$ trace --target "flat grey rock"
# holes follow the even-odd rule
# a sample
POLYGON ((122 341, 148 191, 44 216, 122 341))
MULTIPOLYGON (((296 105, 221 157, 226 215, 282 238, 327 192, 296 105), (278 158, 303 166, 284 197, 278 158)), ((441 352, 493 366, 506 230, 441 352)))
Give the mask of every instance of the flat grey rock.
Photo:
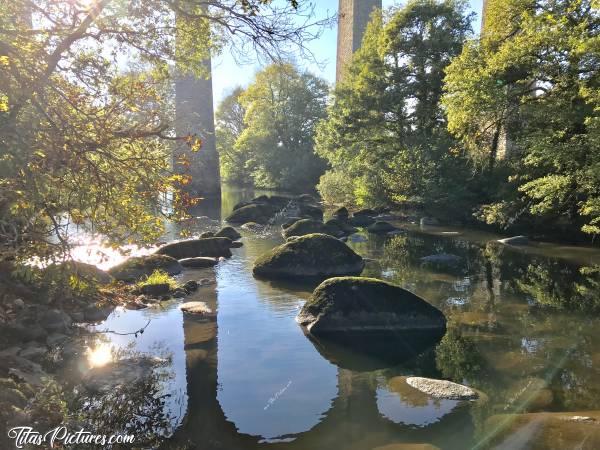
POLYGON ((410 386, 418 390, 435 398, 453 400, 473 400, 479 398, 479 394, 469 387, 445 380, 441 380, 421 377, 409 377, 405 380, 410 386))

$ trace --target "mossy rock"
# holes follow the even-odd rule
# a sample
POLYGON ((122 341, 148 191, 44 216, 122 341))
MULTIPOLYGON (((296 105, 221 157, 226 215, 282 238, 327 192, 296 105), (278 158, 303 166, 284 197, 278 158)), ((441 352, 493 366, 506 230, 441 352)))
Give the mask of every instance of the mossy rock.
POLYGON ((284 230, 288 228, 295 223, 300 220, 302 220, 302 218, 300 217, 288 217, 281 225, 282 230, 284 230))
POLYGON ((129 282, 138 280, 144 277, 150 276, 156 270, 162 270, 171 275, 176 275, 182 272, 183 269, 180 263, 172 257, 161 254, 154 254, 152 255, 132 257, 120 264, 112 268, 108 271, 116 280, 129 282))
POLYGON ((383 221, 378 221, 368 227, 367 230, 370 233, 382 233, 380 234, 391 232, 397 230, 397 228, 393 225, 387 222, 383 221))
POLYGON ((339 240, 329 235, 316 233, 298 237, 291 241, 272 249, 257 259, 253 269, 254 274, 261 277, 270 278, 324 278, 342 275, 356 275, 363 271, 364 265, 363 259, 345 244, 339 240))
POLYGON ((323 210, 319 207, 315 205, 301 203, 299 206, 299 211, 301 216, 304 217, 311 218, 315 220, 322 221, 323 219, 323 210))
POLYGON ((357 227, 367 227, 375 223, 375 219, 369 216, 365 215, 355 215, 349 219, 348 222, 351 225, 357 227))
POLYGON ((348 220, 349 214, 349 212, 347 208, 342 206, 334 211, 332 214, 332 217, 344 221, 348 220))
POLYGON ((282 236, 286 239, 295 236, 303 236, 308 234, 317 233, 328 234, 334 236, 338 236, 341 231, 328 226, 322 222, 310 219, 302 219, 297 221, 282 231, 282 236))
POLYGON ((200 257, 229 257, 232 255, 230 249, 232 240, 224 237, 207 238, 186 240, 169 243, 159 248, 155 254, 167 255, 177 259, 200 257))
POLYGON ((241 234, 234 228, 229 226, 228 226, 221 228, 215 235, 214 233, 214 237, 223 237, 231 239, 233 241, 237 240, 237 239, 241 238, 241 234))
POLYGON ((278 210, 270 204, 264 203, 253 203, 234 210, 226 219, 227 222, 243 224, 249 222, 255 222, 261 224, 266 224, 274 215, 278 210))
POLYGON ((446 329, 446 319, 443 313, 435 307, 416 295, 400 287, 378 279, 361 277, 337 277, 326 280, 317 287, 298 315, 297 321, 312 334, 351 333, 367 334, 371 333, 391 335, 404 332, 424 331, 441 339, 446 329))
POLYGON ((339 230, 343 234, 351 234, 355 233, 359 230, 346 222, 339 219, 333 218, 325 222, 325 225, 329 227, 334 230, 339 230))
POLYGON ((179 260, 179 262, 183 267, 190 268, 205 268, 214 267, 219 262, 215 258, 207 257, 195 257, 193 258, 187 258, 179 260))
POLYGON ((69 276, 73 275, 82 280, 99 285, 104 285, 109 284, 115 279, 107 272, 100 269, 94 265, 76 261, 69 261, 59 264, 52 264, 44 271, 49 274, 55 271, 64 275, 69 276))
POLYGON ((354 212, 353 215, 355 217, 367 216, 368 217, 374 217, 379 214, 373 209, 366 208, 354 212))

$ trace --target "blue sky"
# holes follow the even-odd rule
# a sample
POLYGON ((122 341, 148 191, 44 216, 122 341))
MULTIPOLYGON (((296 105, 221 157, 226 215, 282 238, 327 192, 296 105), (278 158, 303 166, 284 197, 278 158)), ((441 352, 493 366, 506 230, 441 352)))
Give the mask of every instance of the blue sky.
MULTIPOLYGON (((253 80, 255 72, 261 68, 258 63, 239 66, 230 55, 225 52, 223 54, 213 58, 213 84, 215 108, 222 99, 238 85, 246 86, 253 80)), ((313 73, 324 78, 332 84, 335 79, 335 64, 337 37, 337 29, 333 27, 324 31, 318 40, 312 41, 308 46, 315 56, 319 64, 309 63, 297 60, 298 64, 308 69, 313 73)), ((337 13, 338 5, 338 0, 314 0, 310 3, 315 4, 315 19, 324 18, 337 13)), ((470 7, 477 15, 473 24, 474 30, 479 30, 482 4, 482 0, 469 0, 470 7)), ((403 1, 383 0, 383 8, 395 5, 401 5, 403 1)))

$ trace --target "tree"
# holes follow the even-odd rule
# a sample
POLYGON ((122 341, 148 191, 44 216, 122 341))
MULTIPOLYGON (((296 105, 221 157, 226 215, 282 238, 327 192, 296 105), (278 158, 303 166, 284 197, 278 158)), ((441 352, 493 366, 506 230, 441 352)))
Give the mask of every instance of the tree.
POLYGON ((359 205, 419 198, 428 201, 439 196, 443 177, 454 170, 448 168, 457 161, 448 154, 452 141, 446 131, 445 117, 440 106, 444 70, 454 56, 460 54, 463 43, 470 31, 470 18, 465 13, 465 3, 455 1, 413 0, 400 9, 393 9, 383 15, 375 13, 366 31, 362 44, 345 73, 344 80, 336 89, 327 120, 320 125, 317 135, 317 152, 329 161, 333 170, 342 172, 355 181, 354 194, 359 205))
POLYGON ((485 32, 480 41, 471 41, 447 70, 445 104, 448 114, 450 131, 461 139, 472 158, 493 172, 500 163, 511 175, 492 189, 501 195, 491 197, 479 216, 487 222, 507 226, 516 223, 531 223, 536 217, 545 222, 572 228, 574 224, 587 233, 596 234, 600 233, 600 142, 598 138, 598 114, 600 110, 599 81, 600 53, 598 49, 600 18, 591 0, 562 0, 538 3, 513 1, 514 5, 497 5, 512 22, 508 33, 497 27, 485 32), (501 160, 498 150, 498 135, 507 130, 516 150, 501 160))
POLYGON ((245 154, 235 147, 235 144, 245 128, 244 118, 246 111, 244 107, 240 102, 240 97, 244 91, 241 87, 236 87, 228 96, 223 99, 218 108, 215 116, 216 122, 217 149, 219 153, 222 179, 228 182, 242 185, 251 183, 251 176, 246 166, 247 162, 245 154))
MULTIPOLYGON (((294 0, 274 4, 269 0, 175 1, 167 0, 96 0, 88 3, 65 0, 14 0, 3 5, 0 15, 0 208, 0 247, 4 258, 47 257, 69 248, 67 226, 77 224, 102 234, 114 245, 132 241, 150 242, 162 233, 161 206, 157 200, 188 181, 184 177, 170 176, 168 158, 170 140, 186 139, 196 151, 201 145, 194 137, 174 136, 172 129, 172 78, 175 73, 203 74, 203 62, 209 55, 226 49, 248 55, 249 45, 271 57, 284 57, 291 49, 288 43, 302 49, 304 40, 314 37, 308 17, 311 9, 294 0)), ((175 191, 175 203, 185 206, 187 200, 175 191)))
POLYGON ((307 72, 301 73, 293 64, 283 63, 270 65, 257 74, 255 80, 241 96, 240 101, 246 111, 244 122, 246 127, 235 144, 235 149, 245 157, 255 186, 299 191, 313 188, 325 168, 325 162, 313 153, 314 130, 317 123, 325 117, 328 87, 325 81, 307 72))

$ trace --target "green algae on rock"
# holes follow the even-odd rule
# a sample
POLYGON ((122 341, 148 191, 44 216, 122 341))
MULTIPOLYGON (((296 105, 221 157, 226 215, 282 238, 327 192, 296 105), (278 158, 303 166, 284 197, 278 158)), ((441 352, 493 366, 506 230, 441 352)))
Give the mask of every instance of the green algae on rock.
POLYGON ((305 304, 297 317, 297 321, 313 334, 358 333, 386 333, 424 331, 441 338, 446 331, 446 319, 443 313, 429 303, 412 293, 398 286, 374 278, 354 277, 337 277, 326 280, 315 289, 310 299, 305 304))
POLYGON ((363 271, 364 265, 363 258, 341 241, 329 235, 316 233, 298 237, 291 241, 272 249, 258 258, 255 262, 253 272, 256 276, 268 278, 324 278, 343 275, 356 275, 363 271))
POLYGON ((131 257, 122 263, 112 268, 107 271, 117 280, 131 282, 149 276, 156 270, 162 270, 171 275, 176 275, 182 272, 183 268, 179 262, 171 256, 160 254, 154 254, 152 255, 131 257))

